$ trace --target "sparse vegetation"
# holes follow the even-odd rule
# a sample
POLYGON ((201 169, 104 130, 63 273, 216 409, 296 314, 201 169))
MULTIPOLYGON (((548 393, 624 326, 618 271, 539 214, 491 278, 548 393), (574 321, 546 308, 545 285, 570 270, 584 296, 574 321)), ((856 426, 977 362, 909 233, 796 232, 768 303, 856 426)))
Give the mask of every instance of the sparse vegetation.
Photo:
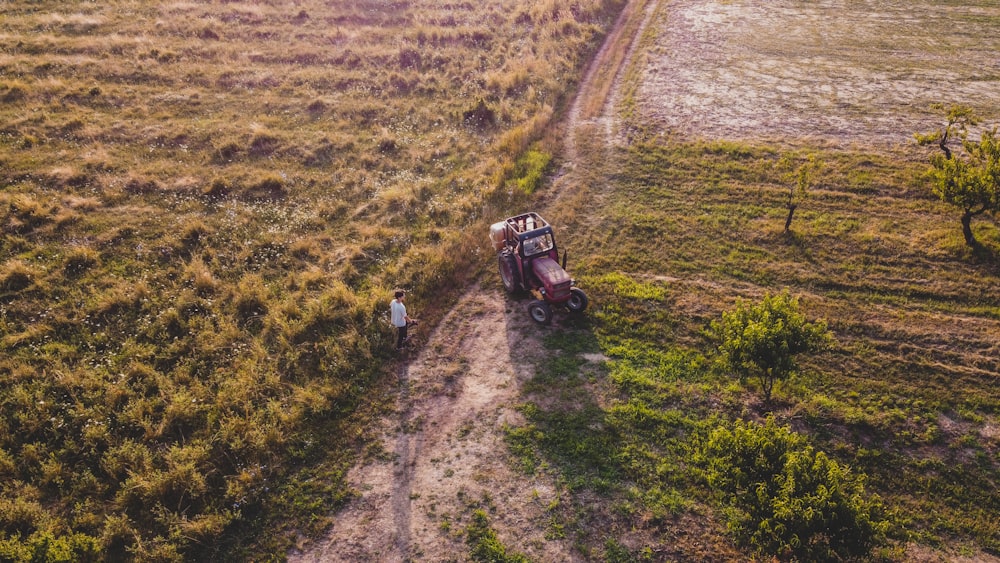
MULTIPOLYGON (((962 544, 968 553, 997 554, 1000 540, 989 523, 1000 507, 993 481, 1000 477, 999 444, 993 432, 1000 406, 993 388, 1000 363, 992 335, 1000 328, 1000 303, 984 298, 980 288, 999 283, 991 259, 970 259, 959 235, 943 228, 948 211, 928 197, 920 154, 872 154, 827 150, 814 152, 824 163, 824 182, 798 217, 794 236, 783 234, 785 179, 775 164, 786 152, 776 147, 728 142, 673 143, 657 139, 621 148, 617 158, 602 158, 593 174, 612 185, 595 196, 596 180, 550 220, 588 225, 592 216, 616 229, 568 229, 561 242, 576 252, 574 270, 594 305, 587 317, 552 334, 545 342, 550 357, 538 367, 521 410, 527 423, 507 431, 512 453, 523 471, 553 473, 566 491, 558 516, 583 553, 639 554, 648 549, 661 558, 743 560, 755 549, 784 559, 800 548, 800 557, 906 560, 909 542, 942 550, 962 544), (857 507, 859 539, 851 548, 831 546, 823 535, 795 540, 774 528, 755 539, 763 518, 748 525, 738 492, 709 477, 705 445, 735 428, 767 428, 771 413, 775 432, 812 464, 822 464, 828 472, 805 470, 808 476, 831 475, 849 498, 872 500, 872 505, 836 504, 857 507), (796 295, 810 318, 825 318, 834 337, 823 352, 799 356, 799 371, 774 388, 770 404, 714 366, 717 344, 710 326, 739 303, 754 304, 780 290, 796 295), (608 362, 593 365, 586 358, 604 354, 608 362)), ((770 507, 800 503, 775 493, 763 497, 770 507)), ((1000 243, 991 233, 990 248, 1000 243)))
POLYGON ((466 540, 470 549, 469 556, 474 561, 485 563, 528 563, 529 559, 523 555, 511 552, 498 538, 495 531, 490 527, 488 516, 484 510, 476 508, 471 517, 471 521, 465 530, 466 540))

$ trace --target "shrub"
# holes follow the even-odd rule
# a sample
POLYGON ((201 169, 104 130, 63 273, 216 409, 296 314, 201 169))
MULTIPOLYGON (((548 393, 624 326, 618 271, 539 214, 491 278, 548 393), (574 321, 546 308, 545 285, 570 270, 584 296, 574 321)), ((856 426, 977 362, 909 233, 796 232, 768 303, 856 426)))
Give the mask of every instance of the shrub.
POLYGON ((399 145, 394 139, 390 138, 382 138, 378 143, 377 149, 379 153, 392 155, 399 151, 399 145))
POLYGON ((13 103, 21 101, 27 98, 27 91, 22 86, 14 85, 7 90, 0 99, 3 103, 13 103))
POLYGON ((126 182, 124 188, 125 192, 129 194, 136 195, 152 194, 162 190, 160 184, 154 179, 134 177, 130 177, 126 182))
POLYGON ((328 108, 327 104, 321 100, 315 100, 309 104, 306 109, 311 114, 317 115, 326 112, 328 108))
POLYGON ((884 517, 880 497, 865 492, 863 476, 857 475, 806 443, 806 439, 768 418, 765 425, 738 421, 732 430, 718 427, 709 437, 706 449, 708 483, 723 496, 728 527, 740 543, 759 553, 810 561, 864 556, 884 540, 890 522, 884 517))
POLYGON ((276 136, 262 132, 256 134, 251 141, 248 152, 251 157, 260 158, 271 156, 281 145, 281 141, 276 136))
POLYGON ((497 119, 494 110, 488 107, 483 99, 480 99, 475 107, 463 113, 463 120, 466 124, 476 128, 485 128, 497 126, 497 119))
POLYGON ((263 317, 268 313, 268 302, 267 291, 263 279, 258 275, 252 274, 240 280, 234 301, 236 316, 242 326, 255 330, 263 326, 263 317))
POLYGON ((208 296, 215 292, 218 282, 208 266, 204 262, 201 258, 196 257, 185 267, 185 275, 199 296, 208 296))
POLYGON ((420 53, 414 49, 410 48, 403 48, 398 55, 398 63, 400 68, 405 69, 419 69, 422 64, 422 58, 420 53))
POLYGON ((224 199, 232 193, 233 187, 229 181, 223 178, 215 178, 207 188, 203 191, 203 195, 210 200, 219 200, 224 199))
POLYGON ((255 184, 248 186, 242 194, 242 198, 249 201, 270 200, 278 200, 288 196, 288 191, 284 181, 280 177, 274 176, 264 178, 255 184))
POLYGON ((236 143, 231 142, 223 145, 216 150, 215 151, 212 156, 212 163, 217 164, 227 164, 239 159, 243 153, 242 147, 236 143))
POLYGON ((200 220, 194 220, 185 226, 181 235, 181 243, 186 250, 191 250, 199 246, 212 231, 200 220))
POLYGON ((64 272, 69 276, 75 276, 80 275, 99 264, 100 260, 98 253, 90 248, 84 247, 75 247, 68 251, 65 261, 64 268, 64 272))
POLYGON ((720 342, 718 349, 722 365, 743 380, 753 377, 759 381, 764 391, 766 400, 770 400, 774 381, 786 379, 796 371, 795 354, 817 351, 831 338, 827 331, 825 322, 809 323, 799 311, 798 300, 791 297, 786 292, 776 296, 765 295, 762 301, 756 304, 740 300, 734 310, 723 313, 722 318, 712 323, 711 328, 720 342))
POLYGON ((49 206, 32 195, 17 194, 11 197, 4 198, 3 202, 7 204, 3 221, 3 231, 14 234, 28 234, 43 225, 51 221, 54 213, 59 209, 55 206, 49 206))

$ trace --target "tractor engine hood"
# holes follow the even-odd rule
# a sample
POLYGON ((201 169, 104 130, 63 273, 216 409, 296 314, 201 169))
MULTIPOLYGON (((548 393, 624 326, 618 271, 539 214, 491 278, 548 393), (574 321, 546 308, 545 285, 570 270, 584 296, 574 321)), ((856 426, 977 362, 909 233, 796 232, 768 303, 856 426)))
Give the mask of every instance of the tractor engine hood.
POLYGON ((547 290, 551 291, 556 288, 562 286, 569 286, 572 280, 569 275, 553 258, 547 257, 536 258, 533 262, 533 271, 539 280, 547 290))

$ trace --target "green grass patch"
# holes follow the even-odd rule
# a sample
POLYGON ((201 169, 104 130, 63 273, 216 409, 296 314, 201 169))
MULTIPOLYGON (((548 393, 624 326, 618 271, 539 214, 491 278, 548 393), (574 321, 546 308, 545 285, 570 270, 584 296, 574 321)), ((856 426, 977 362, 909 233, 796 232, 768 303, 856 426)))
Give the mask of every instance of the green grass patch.
POLYGON ((990 433, 1000 410, 994 387, 1000 362, 990 335, 1000 329, 993 311, 1000 303, 982 290, 998 283, 995 257, 967 254, 952 239, 961 236, 954 214, 930 197, 920 160, 824 149, 814 151, 825 164, 823 178, 801 203, 791 234, 783 234, 785 182, 774 165, 786 154, 772 147, 730 143, 634 144, 622 151, 603 207, 586 211, 615 229, 572 231, 562 241, 577 251, 574 273, 592 300, 585 323, 545 341, 549 353, 526 388, 525 427, 509 429, 508 441, 528 469, 557 474, 572 492, 560 517, 583 550, 637 555, 644 549, 692 558, 707 550, 736 560, 758 549, 782 558, 801 548, 822 559, 840 547, 816 541, 754 539, 755 529, 780 529, 757 519, 751 532, 734 504, 741 494, 712 483, 710 437, 737 424, 762 425, 772 415, 812 465, 826 464, 851 499, 882 499, 860 512, 871 533, 854 544, 875 558, 904 561, 907 541, 935 548, 959 546, 974 553, 997 553, 999 538, 990 523, 1000 507, 994 484, 1000 476, 999 444, 990 433), (761 402, 759 391, 720 367, 709 327, 741 299, 755 301, 783 289, 797 298, 807 319, 825 319, 834 339, 826 349, 800 356, 798 373, 775 384, 772 403, 761 402), (591 347, 572 348, 564 341, 595 341, 608 362, 597 378, 571 375, 575 364, 583 373, 591 347))
POLYGON ((469 546, 469 556, 471 560, 483 563, 527 563, 531 560, 522 554, 510 551, 498 538, 495 531, 490 527, 488 516, 484 510, 476 508, 471 517, 471 522, 465 529, 466 542, 469 546))
POLYGON ((550 154, 541 150, 536 145, 523 153, 517 160, 514 167, 512 182, 519 191, 529 195, 535 192, 543 183, 546 174, 549 170, 552 158, 550 154))

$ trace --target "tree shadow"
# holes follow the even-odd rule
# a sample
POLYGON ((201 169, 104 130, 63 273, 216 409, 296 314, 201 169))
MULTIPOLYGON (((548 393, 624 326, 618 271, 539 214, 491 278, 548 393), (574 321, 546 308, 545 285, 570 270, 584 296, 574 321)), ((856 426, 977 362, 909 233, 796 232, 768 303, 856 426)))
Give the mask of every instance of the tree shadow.
POLYGON ((971 258, 975 260, 975 263, 990 266, 997 266, 1000 262, 1000 250, 988 244, 985 244, 977 240, 968 249, 971 258))
POLYGON ((779 233, 775 237, 779 244, 783 244, 787 247, 793 248, 799 256, 807 262, 814 265, 819 263, 813 253, 813 249, 808 238, 792 229, 786 231, 784 230, 779 233))

